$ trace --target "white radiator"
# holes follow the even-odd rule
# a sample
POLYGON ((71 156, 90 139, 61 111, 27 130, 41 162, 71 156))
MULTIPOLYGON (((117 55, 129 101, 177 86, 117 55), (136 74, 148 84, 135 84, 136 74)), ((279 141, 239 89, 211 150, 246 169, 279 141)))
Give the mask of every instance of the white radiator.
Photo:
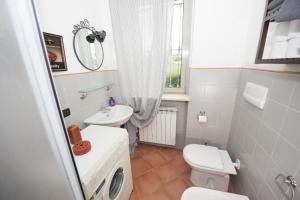
POLYGON ((177 108, 171 107, 160 107, 160 109, 157 115, 153 121, 150 125, 144 128, 139 130, 140 141, 159 144, 172 145, 174 146, 176 142, 176 116, 177 108))

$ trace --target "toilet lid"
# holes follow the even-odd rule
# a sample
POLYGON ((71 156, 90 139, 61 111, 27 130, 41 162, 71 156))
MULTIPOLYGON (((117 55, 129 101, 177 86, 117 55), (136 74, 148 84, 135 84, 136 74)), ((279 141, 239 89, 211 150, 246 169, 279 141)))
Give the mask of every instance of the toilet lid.
POLYGON ((185 147, 183 151, 184 157, 189 162, 197 166, 202 167, 220 170, 224 170, 224 167, 220 153, 218 149, 219 148, 214 147, 197 144, 190 144, 185 147))
POLYGON ((218 191, 215 190, 198 187, 191 187, 187 189, 186 189, 183 194, 181 198, 181 200, 223 200, 248 200, 250 199, 246 196, 230 193, 218 191))

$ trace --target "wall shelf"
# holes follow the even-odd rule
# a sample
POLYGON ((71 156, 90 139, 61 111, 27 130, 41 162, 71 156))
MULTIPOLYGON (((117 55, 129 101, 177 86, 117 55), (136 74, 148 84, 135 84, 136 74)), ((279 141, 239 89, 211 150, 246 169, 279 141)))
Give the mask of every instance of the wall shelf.
POLYGON ((112 88, 113 84, 114 83, 110 83, 105 85, 100 85, 87 88, 79 90, 78 92, 81 94, 80 99, 82 99, 82 100, 86 98, 88 95, 88 93, 99 90, 106 89, 108 91, 112 88))

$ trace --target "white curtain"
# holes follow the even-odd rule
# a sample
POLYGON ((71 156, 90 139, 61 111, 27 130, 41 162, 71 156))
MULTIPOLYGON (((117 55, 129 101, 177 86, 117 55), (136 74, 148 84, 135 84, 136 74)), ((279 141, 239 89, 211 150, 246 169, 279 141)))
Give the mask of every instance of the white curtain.
POLYGON ((166 73, 170 50, 171 34, 173 11, 173 6, 174 0, 110 0, 110 7, 118 66, 119 78, 122 95, 124 102, 134 108, 134 113, 130 121, 135 127, 141 128, 149 125, 156 115, 159 107, 165 83, 166 73))

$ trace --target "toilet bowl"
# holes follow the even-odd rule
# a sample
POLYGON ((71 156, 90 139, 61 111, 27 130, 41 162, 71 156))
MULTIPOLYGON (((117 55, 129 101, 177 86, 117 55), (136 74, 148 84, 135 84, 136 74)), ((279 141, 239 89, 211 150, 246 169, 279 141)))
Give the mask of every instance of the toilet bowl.
POLYGON ((192 170, 190 179, 192 183, 196 186, 217 190, 224 191, 228 191, 229 179, 229 175, 236 175, 237 173, 235 167, 235 163, 233 163, 227 151, 223 150, 219 150, 218 148, 204 145, 196 144, 190 144, 185 147, 183 151, 183 156, 185 161, 191 166, 192 170))
POLYGON ((187 189, 186 189, 182 195, 181 200, 202 200, 200 199, 207 200, 248 200, 250 199, 246 196, 230 193, 213 190, 199 187, 191 187, 187 189))

